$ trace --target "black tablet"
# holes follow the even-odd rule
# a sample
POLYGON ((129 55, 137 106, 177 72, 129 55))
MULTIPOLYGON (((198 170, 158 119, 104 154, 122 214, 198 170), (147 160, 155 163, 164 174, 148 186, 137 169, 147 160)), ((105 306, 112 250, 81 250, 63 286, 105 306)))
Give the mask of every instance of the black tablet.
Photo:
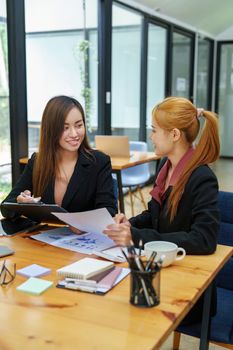
POLYGON ((22 215, 38 223, 39 222, 60 224, 63 223, 57 217, 52 214, 52 212, 67 212, 65 209, 55 204, 46 204, 41 202, 35 203, 20 203, 2 202, 1 207, 18 214, 18 215, 22 215))
POLYGON ((21 217, 17 217, 13 219, 1 219, 0 222, 0 235, 14 235, 18 233, 25 232, 26 232, 30 229, 36 228, 38 225, 39 224, 27 218, 21 217))

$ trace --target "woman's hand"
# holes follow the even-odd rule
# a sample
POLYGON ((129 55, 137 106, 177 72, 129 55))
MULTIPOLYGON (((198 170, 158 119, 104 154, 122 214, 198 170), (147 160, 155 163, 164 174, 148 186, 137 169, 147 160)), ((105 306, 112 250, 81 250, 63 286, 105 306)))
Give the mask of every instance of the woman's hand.
POLYGON ((108 225, 106 229, 102 232, 105 234, 116 243, 116 245, 122 246, 126 246, 130 245, 130 242, 132 239, 130 227, 128 224, 129 223, 123 223, 119 224, 116 224, 108 225))
POLYGON ((127 218, 126 218, 125 214, 121 213, 117 214, 116 214, 114 218, 115 223, 118 224, 124 223, 125 224, 129 226, 130 228, 131 226, 131 225, 127 218))
POLYGON ((18 203, 36 203, 40 201, 41 197, 35 197, 31 196, 31 192, 29 190, 25 190, 25 191, 20 193, 20 195, 16 198, 18 203))

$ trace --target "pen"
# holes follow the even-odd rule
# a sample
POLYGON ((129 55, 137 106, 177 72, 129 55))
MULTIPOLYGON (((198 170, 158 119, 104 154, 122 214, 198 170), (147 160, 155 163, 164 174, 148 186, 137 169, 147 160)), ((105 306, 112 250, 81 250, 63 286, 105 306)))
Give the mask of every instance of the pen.
POLYGON ((154 250, 151 254, 149 259, 146 265, 145 270, 146 271, 148 271, 151 267, 157 254, 156 250, 155 252, 154 250))
POLYGON ((131 239, 130 242, 130 244, 131 252, 136 255, 136 253, 134 243, 131 239))
MULTIPOLYGON (((149 306, 151 306, 151 302, 147 287, 145 282, 142 276, 140 275, 138 275, 140 281, 143 289, 145 298, 148 305, 149 306)), ((135 260, 135 262, 139 270, 139 271, 143 272, 144 270, 141 265, 139 257, 136 257, 135 260)))
POLYGON ((33 203, 38 203, 40 201, 41 197, 39 197, 35 198, 31 196, 26 194, 23 192, 21 192, 20 195, 25 198, 31 199, 33 203))
POLYGON ((33 226, 28 228, 29 229, 23 230, 21 231, 24 233, 29 233, 34 231, 38 229, 44 228, 48 226, 47 224, 39 224, 41 223, 37 224, 33 226))
POLYGON ((119 262, 124 262, 125 260, 123 259, 125 258, 119 255, 113 255, 103 252, 98 252, 97 256, 98 255, 104 257, 106 257, 108 259, 119 262))
POLYGON ((97 288, 94 287, 82 286, 77 285, 73 284, 66 284, 64 287, 67 289, 82 291, 86 292, 95 293, 97 289, 97 288))
POLYGON ((129 265, 130 265, 128 257, 123 249, 121 249, 122 253, 124 256, 129 265))
POLYGON ((139 244, 139 256, 141 256, 141 251, 143 246, 143 242, 142 239, 140 239, 139 244))

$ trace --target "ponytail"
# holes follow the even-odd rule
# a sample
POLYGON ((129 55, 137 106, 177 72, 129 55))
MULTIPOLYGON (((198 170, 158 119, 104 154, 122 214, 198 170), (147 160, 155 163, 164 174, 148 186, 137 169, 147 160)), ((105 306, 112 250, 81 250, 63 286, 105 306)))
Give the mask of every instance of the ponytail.
POLYGON ((179 202, 184 191, 185 186, 190 176, 195 169, 202 165, 203 165, 215 162, 218 159, 220 151, 220 146, 218 121, 217 117, 213 112, 207 111, 202 111, 201 117, 204 117, 204 124, 200 132, 199 141, 196 146, 192 157, 183 170, 182 175, 174 186, 169 196, 168 205, 168 211, 170 214, 170 221, 172 221, 176 215, 179 202))

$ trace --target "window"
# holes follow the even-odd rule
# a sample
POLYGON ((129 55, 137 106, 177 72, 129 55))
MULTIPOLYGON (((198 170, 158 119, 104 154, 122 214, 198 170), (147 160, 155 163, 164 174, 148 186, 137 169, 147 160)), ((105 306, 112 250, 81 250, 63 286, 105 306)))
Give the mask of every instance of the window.
POLYGON ((51 97, 58 95, 66 95, 75 97, 83 106, 86 111, 90 109, 90 115, 86 113, 89 136, 93 136, 97 128, 97 34, 97 0, 55 0, 45 1, 47 0, 25 0, 26 35, 27 75, 28 107, 29 149, 29 154, 37 149, 38 145, 39 130, 42 113, 46 104, 51 97), (90 96, 84 100, 83 92, 87 91, 90 87, 90 96), (86 82, 83 81, 86 75, 86 82))
POLYGON ((164 28, 153 24, 149 24, 148 29, 148 53, 147 66, 148 70, 147 75, 147 140, 149 149, 152 150, 152 144, 149 139, 151 131, 151 123, 152 109, 156 104, 164 99, 165 95, 165 84, 166 62, 166 42, 167 30, 164 28))
POLYGON ((197 76, 197 92, 196 103, 198 107, 206 109, 210 109, 210 104, 211 102, 209 96, 209 88, 211 87, 210 80, 211 79, 210 72, 210 66, 211 62, 210 60, 210 56, 212 56, 211 41, 207 39, 203 38, 199 38, 198 41, 198 53, 197 76))
POLYGON ((7 41, 7 34, 6 11, 6 0, 0 0, 0 121, 1 119, 0 128, 0 203, 7 194, 11 188, 11 157, 10 134, 9 107, 9 85, 8 80, 7 41))
POLYGON ((232 115, 233 105, 233 43, 229 43, 225 44, 223 42, 220 46, 220 68, 218 90, 218 109, 220 125, 221 151, 221 155, 231 157, 233 156, 233 141, 232 137, 233 121, 232 115))
POLYGON ((140 68, 141 46, 141 23, 142 17, 136 13, 117 5, 113 5, 112 28, 112 134, 117 135, 127 134, 131 140, 138 140, 139 136, 140 100, 140 68))
POLYGON ((189 99, 190 97, 190 90, 192 69, 191 64, 191 45, 192 41, 190 37, 176 32, 173 32, 173 46, 172 69, 172 96, 180 96, 185 97, 189 99))

